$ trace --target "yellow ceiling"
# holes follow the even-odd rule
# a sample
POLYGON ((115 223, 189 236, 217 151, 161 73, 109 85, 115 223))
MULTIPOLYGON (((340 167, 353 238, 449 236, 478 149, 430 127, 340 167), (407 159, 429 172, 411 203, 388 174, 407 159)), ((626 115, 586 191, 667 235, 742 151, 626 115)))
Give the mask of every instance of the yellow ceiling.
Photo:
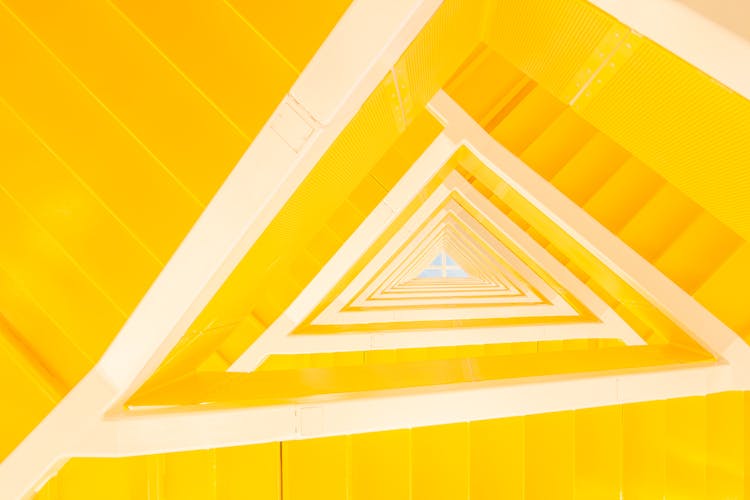
POLYGON ((0 83, 0 210, 0 220, 7 236, 0 252, 0 307, 7 346, 3 391, 9 397, 7 425, 11 430, 3 433, 0 455, 4 455, 97 360, 245 149, 350 2, 332 0, 314 7, 315 23, 307 23, 314 6, 308 2, 273 2, 272 7, 253 2, 86 2, 72 3, 0 2, 0 39, 5 47, 0 62, 4 70, 0 83), (30 386, 16 399, 8 382, 27 379, 30 386), (59 388, 52 397, 46 396, 47 384, 59 388), (278 16, 278 12, 297 12, 297 16, 278 16))

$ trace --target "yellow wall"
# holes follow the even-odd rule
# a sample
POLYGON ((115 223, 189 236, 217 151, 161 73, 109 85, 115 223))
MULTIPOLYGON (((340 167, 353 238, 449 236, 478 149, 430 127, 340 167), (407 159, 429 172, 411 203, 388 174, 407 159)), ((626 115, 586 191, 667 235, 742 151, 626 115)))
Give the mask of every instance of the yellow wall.
POLYGON ((546 499, 634 500, 741 499, 750 493, 750 461, 746 414, 750 409, 750 393, 731 392, 714 395, 439 426, 231 448, 118 459, 72 459, 36 498, 40 500, 84 500, 89 499, 216 500, 248 498, 255 500, 383 500, 455 500, 460 498, 517 500, 546 499))

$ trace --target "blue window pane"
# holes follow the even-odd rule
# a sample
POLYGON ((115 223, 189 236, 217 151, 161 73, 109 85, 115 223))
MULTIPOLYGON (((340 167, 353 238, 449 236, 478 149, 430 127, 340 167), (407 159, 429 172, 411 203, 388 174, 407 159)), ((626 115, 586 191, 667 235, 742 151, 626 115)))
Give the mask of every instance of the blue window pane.
POLYGON ((446 253, 446 265, 449 266, 457 266, 456 262, 448 255, 446 253))
POLYGON ((457 269, 447 269, 446 273, 448 278, 464 278, 468 277, 467 273, 461 269, 459 268, 457 269))
POLYGON ((442 276, 442 271, 438 269, 424 269, 419 275, 420 278, 437 278, 442 276))
POLYGON ((442 264, 442 254, 438 254, 435 258, 430 264, 432 266, 441 266, 442 264))

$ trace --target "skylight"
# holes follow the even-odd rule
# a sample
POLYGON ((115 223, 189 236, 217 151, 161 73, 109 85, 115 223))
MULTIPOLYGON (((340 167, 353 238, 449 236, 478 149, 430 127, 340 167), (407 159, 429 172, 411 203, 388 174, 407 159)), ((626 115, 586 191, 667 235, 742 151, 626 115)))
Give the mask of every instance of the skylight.
POLYGON ((447 255, 445 251, 441 251, 426 268, 425 267, 418 276, 420 278, 465 278, 469 275, 457 264, 453 258, 447 255))

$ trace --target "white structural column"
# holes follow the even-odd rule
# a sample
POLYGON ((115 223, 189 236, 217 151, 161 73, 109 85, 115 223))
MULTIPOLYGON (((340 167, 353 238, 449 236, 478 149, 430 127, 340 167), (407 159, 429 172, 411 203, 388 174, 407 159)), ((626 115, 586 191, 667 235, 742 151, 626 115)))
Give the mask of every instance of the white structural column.
POLYGON ((126 399, 158 366, 297 187, 307 175, 439 6, 442 0, 355 0, 232 172, 95 367, 0 465, 0 491, 3 499, 21 498, 39 486, 61 461, 75 453, 77 446, 110 408, 126 399))

